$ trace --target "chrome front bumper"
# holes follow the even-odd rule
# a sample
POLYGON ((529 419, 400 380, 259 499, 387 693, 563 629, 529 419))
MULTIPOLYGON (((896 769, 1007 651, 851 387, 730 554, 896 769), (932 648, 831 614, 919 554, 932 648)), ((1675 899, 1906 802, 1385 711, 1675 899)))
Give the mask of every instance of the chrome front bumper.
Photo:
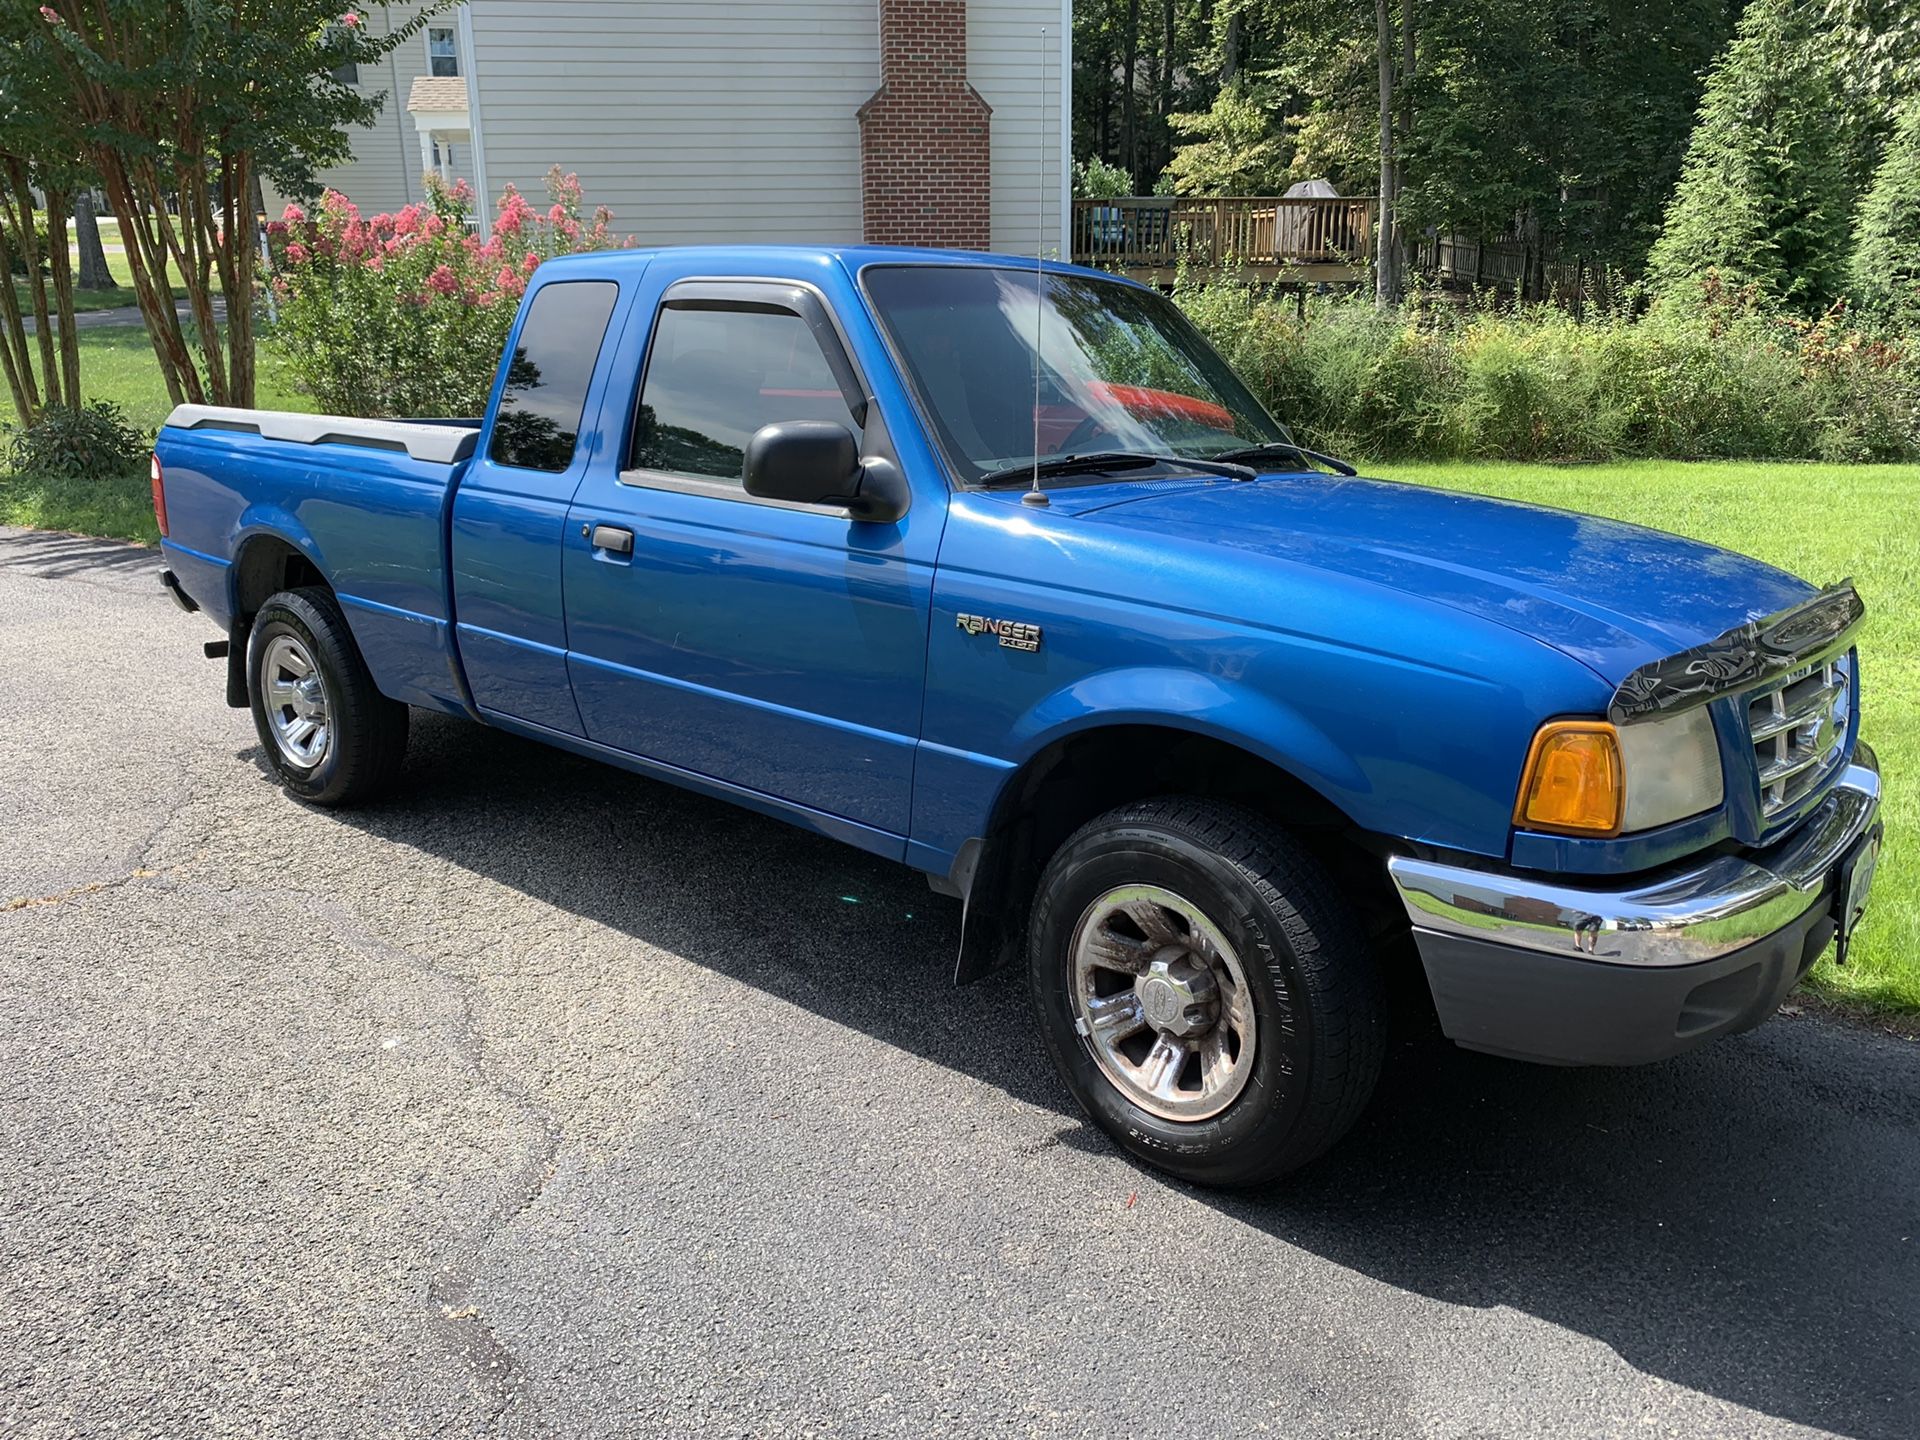
POLYGON ((1700 964, 1737 952, 1790 926, 1822 900, 1836 865, 1876 822, 1882 789, 1877 758, 1863 742, 1825 801, 1785 838, 1766 850, 1740 856, 1720 855, 1624 889, 1597 889, 1509 871, 1481 870, 1407 857, 1390 858, 1387 866, 1418 937, 1439 936, 1621 966, 1666 967, 1700 964))

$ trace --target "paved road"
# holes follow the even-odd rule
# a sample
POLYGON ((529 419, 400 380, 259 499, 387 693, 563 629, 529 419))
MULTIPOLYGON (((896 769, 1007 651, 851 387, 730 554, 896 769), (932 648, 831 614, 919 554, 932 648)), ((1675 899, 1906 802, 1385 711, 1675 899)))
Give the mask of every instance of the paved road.
POLYGON ((247 717, 225 709, 204 623, 163 601, 149 551, 0 533, 0 907, 0 1062, 0 1434, 30 1436, 716 1435, 1782 1435, 1913 1436, 1920 1418, 1920 1046, 1799 1017, 1655 1070, 1548 1072, 1411 1042, 1358 1134, 1284 1191, 1251 1200, 1198 1193, 1134 1168, 1081 1121, 1041 1060, 1018 987, 1004 976, 960 993, 945 986, 956 916, 908 874, 764 820, 459 723, 422 719, 403 796, 348 818, 301 809, 264 779, 247 717))
MULTIPOLYGON (((76 330, 130 326, 137 327, 144 325, 143 314, 137 306, 126 306, 93 311, 77 312, 74 318, 76 330)), ((192 313, 188 302, 176 299, 176 309, 184 325, 192 325, 192 313)), ((215 296, 212 301, 216 320, 224 322, 226 311, 226 303, 223 297, 215 296)), ((30 314, 23 316, 24 331, 29 335, 37 334, 37 322, 30 314)), ((54 327, 58 331, 57 316, 54 327)))

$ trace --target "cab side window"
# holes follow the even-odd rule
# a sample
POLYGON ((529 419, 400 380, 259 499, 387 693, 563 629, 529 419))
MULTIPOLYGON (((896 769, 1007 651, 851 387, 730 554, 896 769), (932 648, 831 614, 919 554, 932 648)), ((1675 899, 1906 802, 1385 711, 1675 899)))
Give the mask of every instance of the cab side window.
POLYGON ((489 450, 490 459, 502 465, 554 473, 565 471, 572 462, 589 385, 618 293, 618 285, 600 280, 551 283, 536 291, 509 360, 507 384, 496 413, 489 450))
POLYGON ((746 442, 764 425, 795 420, 832 420, 860 437, 840 385, 809 325, 800 315, 779 306, 739 302, 669 302, 658 316, 640 396, 628 468, 743 484, 746 442))

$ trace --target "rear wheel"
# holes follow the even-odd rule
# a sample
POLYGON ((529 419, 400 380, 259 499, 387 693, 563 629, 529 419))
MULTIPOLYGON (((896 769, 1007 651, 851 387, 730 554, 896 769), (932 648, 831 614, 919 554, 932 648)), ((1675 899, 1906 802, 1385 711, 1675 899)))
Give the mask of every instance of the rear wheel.
POLYGON ((247 677, 252 712, 267 760, 288 792, 317 806, 348 806, 370 798, 392 784, 404 757, 408 731, 408 709, 377 691, 337 602, 328 590, 316 587, 277 593, 260 608, 249 631, 247 677))
POLYGON ((1380 982, 1360 926, 1322 866, 1286 831, 1252 812, 1210 801, 1168 798, 1127 806, 1085 825, 1056 852, 1041 880, 1030 932, 1030 977, 1044 1036, 1070 1088, 1095 1121, 1131 1153, 1184 1178, 1215 1185, 1255 1185, 1275 1179, 1320 1154, 1351 1126, 1367 1102, 1379 1070, 1383 1037, 1380 982))

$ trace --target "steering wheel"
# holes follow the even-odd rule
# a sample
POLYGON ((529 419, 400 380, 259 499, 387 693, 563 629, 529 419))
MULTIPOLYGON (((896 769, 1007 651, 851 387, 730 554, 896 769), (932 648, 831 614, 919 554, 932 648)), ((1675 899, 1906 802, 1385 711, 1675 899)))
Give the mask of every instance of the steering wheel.
POLYGON ((1081 449, 1085 444, 1096 436, 1113 437, 1113 432, 1105 426, 1098 416, 1088 415, 1073 430, 1060 445, 1058 453, 1065 454, 1073 453, 1081 449))

